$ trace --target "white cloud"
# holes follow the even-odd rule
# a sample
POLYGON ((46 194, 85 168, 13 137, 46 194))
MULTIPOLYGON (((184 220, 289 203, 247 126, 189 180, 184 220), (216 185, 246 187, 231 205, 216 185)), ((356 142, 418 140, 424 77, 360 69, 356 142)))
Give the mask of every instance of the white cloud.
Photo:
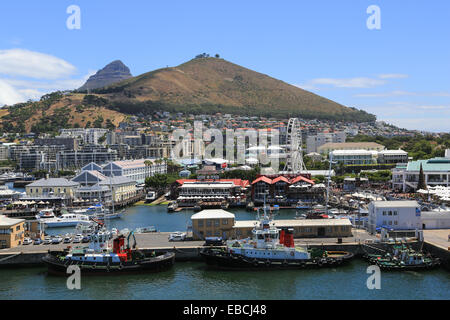
POLYGON ((70 76, 76 72, 76 67, 62 59, 47 54, 21 49, 10 49, 8 50, 0 50, 0 74, 11 76, 19 76, 40 79, 58 79, 70 76))
POLYGON ((398 90, 396 91, 387 92, 375 93, 368 93, 358 94, 354 95, 354 97, 358 97, 369 98, 373 97, 375 98, 380 97, 384 97, 403 96, 416 95, 416 93, 405 91, 398 90))
POLYGON ((385 81, 381 80, 364 77, 359 77, 357 78, 346 78, 348 79, 340 78, 320 78, 311 80, 310 83, 314 85, 330 85, 335 87, 348 88, 369 88, 379 86, 385 84, 385 81))
POLYGON ((377 76, 381 79, 396 79, 407 78, 410 76, 406 74, 381 74, 377 76))
POLYGON ((22 96, 18 90, 17 90, 12 86, 6 82, 0 79, 0 106, 12 104, 16 103, 20 101, 23 101, 24 97, 22 96))

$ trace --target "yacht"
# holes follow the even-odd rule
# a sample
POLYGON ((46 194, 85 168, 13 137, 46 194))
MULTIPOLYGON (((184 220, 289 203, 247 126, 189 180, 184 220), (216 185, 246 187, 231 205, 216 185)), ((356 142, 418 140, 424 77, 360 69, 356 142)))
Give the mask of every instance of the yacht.
POLYGON ((56 218, 56 217, 53 210, 54 209, 48 208, 44 209, 43 209, 35 216, 38 221, 40 222, 47 221, 47 219, 56 218))
POLYGON ((149 191, 146 196, 145 202, 148 203, 153 201, 156 200, 156 192, 154 191, 149 191))
POLYGON ((106 208, 101 204, 99 203, 88 208, 87 210, 87 214, 91 214, 92 215, 96 218, 100 220, 121 218, 121 217, 124 212, 124 210, 123 210, 116 212, 110 212, 110 210, 106 208))
POLYGON ((68 213, 65 213, 58 217, 50 218, 44 220, 45 226, 49 228, 58 227, 73 227, 78 225, 79 224, 84 224, 88 225, 92 223, 87 215, 80 215, 68 213))

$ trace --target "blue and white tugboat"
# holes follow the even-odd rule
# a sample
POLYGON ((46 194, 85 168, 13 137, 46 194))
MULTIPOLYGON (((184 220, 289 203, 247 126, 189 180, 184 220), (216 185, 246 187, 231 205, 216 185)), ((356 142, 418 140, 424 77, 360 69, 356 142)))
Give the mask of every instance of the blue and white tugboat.
POLYGON ((353 258, 353 253, 341 251, 328 251, 316 248, 311 249, 304 246, 296 246, 294 243, 293 232, 293 228, 282 228, 281 230, 275 227, 272 219, 266 213, 264 209, 264 214, 259 220, 252 231, 252 237, 241 240, 228 240, 225 247, 207 248, 200 253, 208 265, 226 269, 241 268, 270 269, 297 269, 311 267, 337 266, 353 258))
POLYGON ((48 266, 49 273, 56 274, 65 274, 69 265, 77 265, 80 269, 82 274, 117 274, 158 271, 167 269, 173 266, 175 259, 175 254, 171 252, 152 252, 147 255, 136 248, 136 241, 133 232, 130 232, 127 238, 127 244, 125 244, 125 235, 120 235, 113 240, 113 246, 111 250, 108 245, 109 235, 102 231, 102 223, 98 222, 98 226, 95 231, 91 236, 89 247, 68 248, 62 251, 49 251, 47 255, 42 258, 43 262, 48 266), (130 239, 132 236, 134 240, 134 244, 130 247, 130 239))

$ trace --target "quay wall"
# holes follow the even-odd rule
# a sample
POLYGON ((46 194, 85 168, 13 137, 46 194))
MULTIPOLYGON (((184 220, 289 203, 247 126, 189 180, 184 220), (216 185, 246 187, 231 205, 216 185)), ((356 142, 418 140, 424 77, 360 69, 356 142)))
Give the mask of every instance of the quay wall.
MULTIPOLYGON (((41 250, 33 252, 8 252, 0 253, 0 268, 5 267, 43 266, 42 258, 48 253, 41 250)), ((318 244, 309 244, 308 247, 313 248, 320 248, 331 251, 346 251, 354 253, 356 257, 360 257, 366 253, 378 253, 386 250, 389 245, 382 243, 365 244, 361 243, 328 243, 318 244)), ((170 247, 148 248, 140 248, 144 253, 167 251, 176 253, 176 261, 201 261, 200 251, 205 247, 201 246, 192 246, 190 247, 170 247)), ((424 251, 440 258, 443 266, 446 270, 450 270, 450 251, 425 241, 422 245, 420 242, 412 242, 408 244, 414 249, 419 249, 423 246, 424 251)))
POLYGON ((425 251, 430 253, 434 256, 438 257, 441 261, 442 266, 447 270, 450 271, 450 250, 447 249, 429 242, 425 241, 423 245, 423 247, 425 251))

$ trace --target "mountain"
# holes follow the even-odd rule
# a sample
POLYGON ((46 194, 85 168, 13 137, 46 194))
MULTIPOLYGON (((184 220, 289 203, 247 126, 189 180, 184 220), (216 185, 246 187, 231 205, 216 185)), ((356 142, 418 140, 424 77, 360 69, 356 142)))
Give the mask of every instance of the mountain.
POLYGON ((85 85, 78 90, 69 93, 57 92, 43 96, 40 101, 21 103, 0 109, 0 130, 7 132, 56 132, 59 128, 96 126, 111 127, 115 126, 129 115, 151 115, 157 111, 181 112, 188 114, 205 114, 226 113, 250 116, 259 116, 283 118, 294 117, 355 122, 374 122, 376 117, 364 111, 350 108, 310 92, 263 74, 248 69, 219 58, 210 58, 202 57, 191 60, 176 67, 163 68, 134 77, 130 77, 129 70, 121 61, 114 61, 89 79, 85 85), (111 84, 95 89, 84 89, 97 87, 106 82, 111 84), (122 77, 127 79, 112 83, 122 77))
POLYGON ((130 70, 122 61, 117 60, 110 63, 94 75, 89 78, 83 86, 78 89, 82 91, 86 90, 90 90, 104 87, 120 81, 125 80, 132 77, 130 70))
POLYGON ((259 115, 280 117, 297 116, 307 118, 317 118, 356 121, 374 121, 375 117, 364 112, 348 107, 271 77, 248 69, 219 58, 197 58, 175 67, 160 69, 131 78, 97 90, 92 91, 114 102, 116 111, 135 113, 139 112, 144 114, 152 112, 156 109, 163 108, 168 111, 195 113, 209 113, 220 112, 251 115, 259 115))

